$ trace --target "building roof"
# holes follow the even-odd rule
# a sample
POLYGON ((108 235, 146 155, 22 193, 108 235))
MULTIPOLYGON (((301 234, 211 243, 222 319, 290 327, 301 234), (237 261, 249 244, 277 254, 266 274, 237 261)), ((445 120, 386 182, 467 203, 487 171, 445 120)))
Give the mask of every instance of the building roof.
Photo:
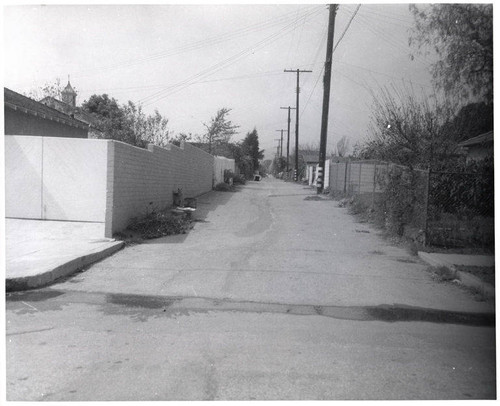
POLYGON ((68 79, 68 84, 66 86, 62 91, 62 93, 70 93, 76 95, 76 93, 74 89, 72 87, 68 79))
POLYGON ((489 131, 489 132, 481 134, 477 136, 464 141, 460 143, 459 144, 460 147, 468 147, 478 145, 482 145, 486 144, 493 143, 493 131, 489 131))
POLYGON ((100 131, 100 124, 98 120, 90 114, 85 111, 80 107, 74 107, 69 104, 62 101, 51 96, 47 96, 39 102, 66 114, 71 116, 76 119, 90 125, 94 129, 100 131))
POLYGON ((4 103, 5 107, 14 110, 22 111, 23 113, 41 117, 42 118, 63 123, 70 126, 82 128, 88 130, 89 125, 82 121, 76 119, 44 104, 22 95, 4 87, 4 103))

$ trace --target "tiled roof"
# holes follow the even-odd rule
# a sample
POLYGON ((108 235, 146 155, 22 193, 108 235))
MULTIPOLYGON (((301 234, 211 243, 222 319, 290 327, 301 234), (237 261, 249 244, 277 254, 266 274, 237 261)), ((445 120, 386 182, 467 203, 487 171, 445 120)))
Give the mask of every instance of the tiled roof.
POLYGON ((489 131, 489 132, 481 134, 477 136, 464 141, 458 144, 460 145, 458 146, 465 147, 493 142, 493 131, 489 131))
POLYGON ((61 122, 68 125, 85 129, 88 129, 88 125, 85 123, 55 109, 13 91, 7 88, 4 88, 4 103, 5 107, 24 112, 26 114, 30 114, 51 120, 61 122))

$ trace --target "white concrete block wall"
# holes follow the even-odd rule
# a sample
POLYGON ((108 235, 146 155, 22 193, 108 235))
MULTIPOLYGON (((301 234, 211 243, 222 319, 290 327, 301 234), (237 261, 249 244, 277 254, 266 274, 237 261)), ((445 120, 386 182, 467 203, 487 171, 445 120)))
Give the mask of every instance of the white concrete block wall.
POLYGON ((235 174, 235 160, 224 157, 216 156, 214 158, 214 170, 213 168, 214 176, 214 185, 215 185, 224 181, 224 171, 229 170, 235 174))
POLYGON ((32 219, 42 219, 42 213, 42 137, 24 136, 4 136, 5 156, 5 217, 32 219))
MULTIPOLYGON (((111 140, 79 139, 27 136, 6 136, 5 141, 6 217, 76 221, 105 222, 105 237, 111 237, 114 232, 124 229, 133 217, 139 217, 154 209, 163 209, 173 204, 173 192, 182 189, 184 197, 195 197, 212 190, 215 163, 213 156, 187 143, 179 148, 171 144, 167 149, 151 146, 147 149, 136 148, 127 144, 111 140)), ((234 172, 234 160, 219 159, 223 177, 223 169, 230 169, 234 172)))
POLYGON ((107 187, 111 189, 108 195, 108 215, 106 227, 106 236, 110 237, 114 232, 124 229, 134 217, 139 217, 154 209, 160 210, 173 205, 173 192, 182 189, 184 197, 195 197, 211 190, 215 157, 187 143, 183 144, 180 148, 170 144, 167 149, 150 145, 147 150, 131 146, 122 142, 111 141, 111 155, 112 167, 109 167, 111 182, 107 187))

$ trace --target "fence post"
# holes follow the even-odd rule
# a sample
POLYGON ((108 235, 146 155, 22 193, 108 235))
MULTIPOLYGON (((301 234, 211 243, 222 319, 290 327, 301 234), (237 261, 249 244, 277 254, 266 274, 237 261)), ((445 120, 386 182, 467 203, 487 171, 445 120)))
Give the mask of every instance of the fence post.
POLYGON ((361 195, 361 181, 362 167, 362 163, 359 163, 359 175, 358 190, 358 194, 361 195))
POLYGON ((346 195, 347 189, 347 176, 348 164, 350 164, 350 161, 346 161, 345 164, 345 169, 344 186, 344 195, 346 195))
POLYGON ((425 207, 424 238, 424 246, 428 246, 428 224, 429 210, 430 188, 430 184, 431 172, 428 168, 427 173, 426 191, 425 202, 425 207))
POLYGON ((339 191, 338 180, 339 168, 340 170, 339 165, 339 163, 336 163, 336 189, 337 193, 339 191))
POLYGON ((376 179, 377 163, 375 163, 374 170, 373 183, 373 187, 372 204, 373 209, 375 206, 375 197, 376 183, 376 179))

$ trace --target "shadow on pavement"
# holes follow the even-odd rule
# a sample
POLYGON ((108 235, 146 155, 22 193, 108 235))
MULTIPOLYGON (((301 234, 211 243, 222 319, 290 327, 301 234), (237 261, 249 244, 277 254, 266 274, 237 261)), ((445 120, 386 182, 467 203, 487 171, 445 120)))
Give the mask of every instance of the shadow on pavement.
MULTIPOLYGON (((209 213, 226 204, 231 200, 235 193, 241 192, 242 188, 246 188, 246 186, 236 186, 234 191, 223 192, 219 191, 211 191, 197 197, 197 205, 196 210, 192 215, 192 220, 194 225, 198 222, 206 222, 206 218, 208 217, 209 213)), ((186 232, 188 233, 162 237, 143 241, 142 244, 179 244, 184 242, 192 230, 186 232)))

